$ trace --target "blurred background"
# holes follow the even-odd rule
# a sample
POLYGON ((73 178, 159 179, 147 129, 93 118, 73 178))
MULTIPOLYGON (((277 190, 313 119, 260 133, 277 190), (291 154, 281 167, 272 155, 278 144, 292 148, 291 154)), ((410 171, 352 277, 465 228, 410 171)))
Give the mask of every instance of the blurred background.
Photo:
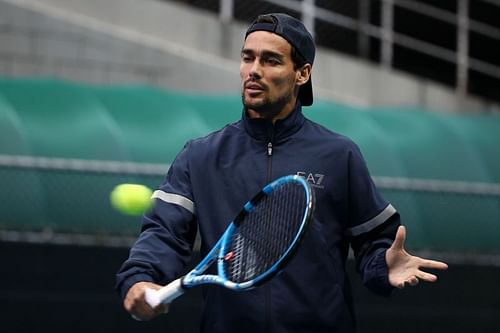
POLYGON ((0 332, 107 332, 111 330, 153 332, 197 332, 201 303, 199 290, 194 290, 174 303, 171 314, 147 323, 136 322, 126 314, 114 290, 114 277, 139 231, 141 218, 123 215, 111 208, 108 193, 119 183, 140 183, 156 188, 186 140, 204 135, 241 117, 238 68, 245 28, 259 13, 285 12, 302 19, 314 35, 318 49, 313 71, 315 105, 303 110, 307 117, 352 138, 360 146, 376 183, 401 214, 408 229, 408 247, 412 253, 447 261, 451 267, 436 284, 400 291, 388 299, 373 296, 362 285, 354 269, 354 260, 349 261, 360 332, 443 332, 498 331, 500 327, 500 96, 500 0, 276 0, 256 1, 222 0, 0 0, 0 263, 0 332))

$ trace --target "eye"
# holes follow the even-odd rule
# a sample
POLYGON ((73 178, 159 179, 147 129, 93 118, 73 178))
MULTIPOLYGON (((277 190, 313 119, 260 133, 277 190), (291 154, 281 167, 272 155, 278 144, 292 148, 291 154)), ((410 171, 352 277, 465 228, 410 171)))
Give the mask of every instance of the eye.
POLYGON ((243 54, 242 53, 241 58, 242 61, 247 63, 252 61, 253 59, 253 57, 247 54, 243 54))
POLYGON ((272 66, 276 66, 281 64, 282 63, 280 59, 276 57, 267 57, 263 59, 265 63, 266 63, 272 66))

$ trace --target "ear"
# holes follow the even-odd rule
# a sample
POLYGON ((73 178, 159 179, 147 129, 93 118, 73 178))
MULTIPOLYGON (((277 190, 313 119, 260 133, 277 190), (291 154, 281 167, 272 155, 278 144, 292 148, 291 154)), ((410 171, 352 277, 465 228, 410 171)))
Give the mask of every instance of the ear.
POLYGON ((309 79, 311 74, 312 66, 308 63, 307 63, 301 67, 297 69, 296 73, 298 74, 296 76, 297 84, 298 85, 300 86, 306 83, 309 79))

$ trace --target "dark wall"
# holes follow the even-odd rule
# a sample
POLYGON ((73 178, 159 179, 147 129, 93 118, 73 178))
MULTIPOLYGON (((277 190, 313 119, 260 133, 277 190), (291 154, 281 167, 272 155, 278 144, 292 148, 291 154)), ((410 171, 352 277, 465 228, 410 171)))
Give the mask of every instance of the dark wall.
MULTIPOLYGON (((133 320, 122 308, 118 297, 113 290, 114 274, 128 254, 128 249, 112 248, 46 245, 0 242, 0 294, 1 332, 52 332, 83 332, 142 332, 197 332, 201 302, 199 289, 194 289, 176 301, 170 314, 146 323, 133 320)), ((352 273, 355 302, 357 306, 359 332, 436 332, 492 332, 500 329, 500 288, 498 284, 500 277, 500 267, 490 267, 451 265, 448 271, 440 274, 440 281, 435 284, 425 284, 397 292, 390 298, 383 298, 372 295, 360 283, 359 279, 353 272, 353 266, 351 262, 348 269, 352 273)))
POLYGON ((0 246, 1 277, 0 292, 0 332, 46 332, 55 333, 142 332, 196 332, 199 309, 198 294, 195 290, 186 297, 180 298, 169 316, 163 316, 151 322, 136 322, 123 309, 117 294, 113 290, 115 273, 128 254, 128 250, 115 248, 24 244, 2 242, 0 246), (170 327, 178 327, 183 329, 178 331, 170 327))

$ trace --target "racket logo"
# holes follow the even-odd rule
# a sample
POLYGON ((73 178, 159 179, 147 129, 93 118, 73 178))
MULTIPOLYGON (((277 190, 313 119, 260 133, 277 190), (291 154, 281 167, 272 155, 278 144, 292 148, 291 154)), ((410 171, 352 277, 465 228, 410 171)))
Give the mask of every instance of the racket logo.
POLYGON ((224 261, 226 262, 231 260, 234 256, 234 252, 230 251, 232 252, 228 252, 223 258, 224 261))

